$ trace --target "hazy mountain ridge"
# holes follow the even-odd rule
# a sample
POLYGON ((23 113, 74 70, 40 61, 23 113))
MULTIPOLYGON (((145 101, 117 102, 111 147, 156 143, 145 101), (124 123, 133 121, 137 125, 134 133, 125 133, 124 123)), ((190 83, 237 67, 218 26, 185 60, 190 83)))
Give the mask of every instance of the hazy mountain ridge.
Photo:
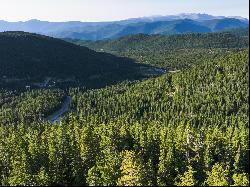
POLYGON ((98 40, 110 38, 116 38, 132 34, 144 33, 145 34, 163 34, 167 35, 172 34, 176 34, 190 32, 210 32, 221 31, 225 29, 247 27, 249 24, 247 19, 239 17, 231 18, 223 16, 213 16, 206 14, 178 14, 180 15, 166 16, 154 16, 150 17, 134 18, 126 20, 119 21, 103 22, 82 22, 78 21, 62 22, 52 22, 35 20, 31 20, 24 22, 12 22, 0 21, 0 31, 21 31, 38 33, 50 36, 61 38, 72 38, 90 40, 98 40))
POLYGON ((71 38, 89 40, 94 40, 113 39, 128 35, 139 34, 139 33, 148 34, 162 34, 167 35, 189 33, 216 32, 236 28, 245 28, 249 25, 244 21, 232 18, 227 18, 225 19, 221 19, 201 21, 197 21, 189 19, 178 20, 170 21, 143 22, 133 23, 125 25, 120 25, 115 23, 108 25, 91 27, 87 28, 76 28, 67 30, 60 32, 54 32, 47 34, 54 37, 65 38, 71 38))

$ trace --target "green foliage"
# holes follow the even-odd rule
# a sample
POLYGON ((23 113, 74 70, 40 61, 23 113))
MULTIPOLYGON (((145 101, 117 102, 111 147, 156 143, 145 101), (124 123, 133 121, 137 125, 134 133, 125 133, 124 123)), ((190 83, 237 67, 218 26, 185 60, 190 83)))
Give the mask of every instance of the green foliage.
POLYGON ((43 81, 47 77, 53 77, 60 86, 60 82, 73 85, 82 85, 92 87, 105 86, 108 84, 112 84, 126 79, 133 80, 136 78, 142 78, 143 76, 137 73, 138 65, 128 58, 117 57, 113 55, 105 53, 98 53, 87 48, 78 46, 61 40, 36 34, 21 32, 4 32, 0 34, 0 84, 1 87, 11 85, 24 88, 26 84, 31 85, 35 83, 43 81))
POLYGON ((95 166, 94 166, 88 170, 88 177, 86 179, 88 185, 91 186, 102 186, 103 182, 102 181, 101 175, 97 167, 95 166))
POLYGON ((147 185, 146 179, 147 180, 146 176, 146 172, 147 172, 144 165, 143 166, 142 158, 134 153, 133 151, 129 151, 125 150, 122 154, 122 161, 120 169, 121 171, 121 176, 118 180, 117 185, 120 186, 143 186, 147 185))
POLYGON ((42 167, 37 175, 36 180, 36 185, 47 186, 51 185, 50 184, 49 174, 46 172, 44 167, 42 167))
POLYGON ((114 185, 203 185, 246 185, 249 166, 249 113, 249 75, 248 50, 240 50, 207 60, 188 69, 145 80, 132 82, 128 81, 112 86, 99 89, 72 88, 66 91, 56 89, 23 91, 11 91, 0 89, 0 111, 4 114, 0 118, 0 185, 7 185, 114 185), (49 113, 59 105, 66 94, 72 97, 71 113, 67 114, 61 122, 53 124, 39 120, 38 112, 49 113), (33 119, 26 118, 28 112, 32 112, 33 119))
POLYGON ((249 177, 247 173, 242 173, 238 174, 234 174, 232 178, 233 178, 234 182, 234 185, 232 186, 249 186, 249 177))
POLYGON ((212 170, 207 173, 208 176, 205 182, 206 185, 211 186, 228 186, 229 184, 229 170, 224 166, 221 164, 217 163, 213 165, 212 170))
POLYGON ((182 49, 198 49, 203 48, 207 49, 226 48, 247 48, 249 44, 247 34, 243 34, 243 36, 239 35, 239 36, 233 32, 219 32, 217 33, 193 33, 177 35, 170 36, 158 35, 151 35, 141 34, 126 36, 121 38, 110 40, 105 40, 93 42, 94 41, 68 40, 76 44, 86 46, 90 48, 98 51, 115 52, 120 53, 134 51, 140 52, 143 51, 173 50, 182 49))
POLYGON ((195 170, 194 172, 192 166, 188 166, 188 171, 187 171, 182 175, 178 175, 178 180, 175 184, 178 186, 196 186, 197 183, 194 177, 195 170))
POLYGON ((195 33, 169 36, 159 35, 147 35, 141 34, 123 37, 118 39, 109 40, 92 42, 93 41, 70 40, 66 40, 76 44, 88 47, 94 50, 103 52, 104 51, 120 56, 134 59, 137 63, 153 65, 168 70, 180 70, 189 68, 196 64, 200 64, 207 60, 221 55, 228 51, 235 50, 238 48, 247 48, 249 45, 248 35, 245 28, 226 32, 210 33, 195 33))
POLYGON ((13 91, 1 90, 0 93, 0 121, 2 125, 6 124, 6 125, 11 123, 15 124, 19 122, 30 123, 34 121, 41 121, 47 117, 47 116, 61 107, 61 104, 65 98, 65 94, 63 90, 55 89, 48 90, 36 89, 38 90, 24 91, 26 92, 18 91, 13 91))

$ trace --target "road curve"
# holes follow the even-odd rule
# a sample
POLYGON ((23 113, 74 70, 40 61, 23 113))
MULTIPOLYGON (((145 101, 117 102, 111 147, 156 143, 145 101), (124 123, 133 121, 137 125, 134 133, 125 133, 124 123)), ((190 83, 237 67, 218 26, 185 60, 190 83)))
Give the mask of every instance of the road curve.
POLYGON ((67 96, 67 97, 62 105, 62 107, 57 111, 52 114, 46 118, 46 120, 52 123, 54 123, 59 122, 62 117, 62 116, 65 112, 69 111, 70 107, 70 106, 72 99, 70 96, 67 96))

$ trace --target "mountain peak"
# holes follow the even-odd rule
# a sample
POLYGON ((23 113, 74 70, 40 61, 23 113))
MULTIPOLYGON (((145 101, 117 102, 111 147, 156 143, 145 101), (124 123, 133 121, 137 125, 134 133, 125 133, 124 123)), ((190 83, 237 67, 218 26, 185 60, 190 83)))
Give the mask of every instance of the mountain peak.
POLYGON ((32 19, 30 20, 26 21, 28 22, 42 22, 40 20, 36 19, 32 19))

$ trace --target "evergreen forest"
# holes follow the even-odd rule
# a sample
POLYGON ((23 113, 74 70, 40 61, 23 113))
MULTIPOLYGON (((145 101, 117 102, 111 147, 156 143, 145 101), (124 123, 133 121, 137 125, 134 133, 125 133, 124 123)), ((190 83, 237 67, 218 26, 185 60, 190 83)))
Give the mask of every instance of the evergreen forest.
POLYGON ((249 38, 246 29, 213 33, 198 33, 167 36, 159 35, 132 35, 113 40, 89 41, 67 39, 61 40, 30 33, 16 32, 8 32, 0 33, 0 175, 0 186, 35 186, 39 185, 50 186, 60 185, 67 186, 81 185, 88 186, 249 186, 249 38), (59 120, 51 120, 51 115, 60 113, 61 107, 65 109, 59 120), (42 86, 32 86, 32 82, 44 80, 49 80, 42 86), (15 84, 23 86, 14 86, 10 79, 18 79, 15 84), (67 79, 73 77, 65 84, 58 79, 67 79), (161 71, 158 75, 155 71, 161 71))

